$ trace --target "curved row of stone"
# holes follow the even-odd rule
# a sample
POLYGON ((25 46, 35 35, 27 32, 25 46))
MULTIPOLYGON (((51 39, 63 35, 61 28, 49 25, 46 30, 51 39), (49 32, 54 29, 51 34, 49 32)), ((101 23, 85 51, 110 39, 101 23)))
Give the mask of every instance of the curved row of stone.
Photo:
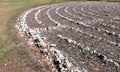
MULTIPOLYGON (((57 12, 57 14, 58 14, 58 13, 57 12)), ((62 15, 62 17, 63 17, 63 16, 62 15)), ((68 18, 67 17, 67 19, 68 19, 68 18)), ((55 21, 54 20, 54 22, 55 22, 55 21)), ((57 22, 56 21, 56 23, 57 23, 57 22)), ((59 24, 60 24, 60 23, 59 22, 59 24)))
MULTIPOLYGON (((56 13, 61 17, 62 17, 67 20, 75 22, 77 21, 73 21, 75 20, 69 18, 62 15, 57 12, 56 13)), ((86 23, 78 22, 79 23, 85 26, 89 29, 89 27, 93 28, 94 31, 95 29, 95 28, 85 24, 86 23)), ((114 43, 116 44, 114 45, 118 44, 116 43, 113 41, 114 42, 109 41, 106 41, 111 44, 114 43)), ((97 30, 100 32, 101 29, 98 28, 97 30)), ((108 30, 104 30, 107 31, 109 34, 109 31, 108 30)), ((112 33, 114 33, 113 31, 112 33)), ((57 7, 57 9, 58 9, 58 8, 57 7)), ((68 22, 68 24, 69 24, 69 23, 68 22)), ((96 33, 97 33, 97 32, 96 31, 96 33)))
MULTIPOLYGON (((91 26, 96 26, 97 27, 99 26, 99 28, 101 28, 102 31, 108 30, 109 32, 113 33, 111 32, 109 27, 104 27, 105 25, 100 23, 100 24, 99 23, 91 26), (102 25, 104 25, 103 27, 102 25)), ((116 33, 116 35, 119 37, 119 34, 117 34, 119 30, 117 29, 117 30, 114 29, 115 33, 116 33)), ((101 19, 102 21, 100 21, 105 23, 105 21, 104 21, 105 19, 102 19, 101 18, 97 20, 99 21, 101 19)), ((74 8, 75 12, 77 12, 77 13, 81 11, 78 11, 78 12, 74 8)), ((92 14, 90 17, 94 17, 95 19, 96 17, 94 17, 92 14)), ((94 24, 94 21, 92 21, 92 20, 94 20, 93 18, 91 21, 93 22, 93 24, 94 24)), ((83 11, 83 9, 85 9, 85 8, 82 8, 82 11, 83 11)), ((82 14, 85 13, 85 11, 84 12, 82 12, 82 14)), ((86 17, 86 18, 89 18, 89 17, 86 17)), ((88 16, 88 15, 85 15, 88 16)), ((115 26, 114 26, 116 28, 115 26)), ((89 14, 90 15, 90 14, 89 14)), ((113 27, 112 27, 113 28, 113 27)))
MULTIPOLYGON (((89 14, 91 14, 91 13, 95 15, 91 15, 91 17, 98 18, 99 20, 100 16, 98 17, 96 15, 99 15, 99 14, 95 14, 95 13, 90 12, 89 7, 87 6, 85 8, 82 9, 85 9, 84 12, 90 12, 89 14)), ((114 15, 114 14, 111 14, 109 13, 110 11, 107 11, 105 7, 105 12, 108 12, 109 13, 109 15, 114 15)), ((118 27, 115 26, 114 27, 110 27, 114 29, 117 29, 118 30, 118 27)), ((104 21, 105 24, 107 21, 105 19, 102 19, 104 21), (105 21, 104 20, 105 20, 105 21)), ((101 25, 108 26, 103 24, 101 25)), ((111 18, 113 17, 114 18, 113 16, 111 16, 111 18)), ((103 9, 103 8, 102 8, 103 9)), ((115 13, 116 14, 116 13, 115 13)), ((116 16, 115 16, 116 17, 116 16)))
MULTIPOLYGON (((28 26, 27 27, 28 23, 26 23, 27 15, 30 15, 28 14, 32 13, 32 11, 37 9, 39 8, 36 8, 25 12, 24 16, 22 17, 20 17, 19 21, 20 21, 19 25, 17 27, 21 33, 19 34, 23 33, 24 34, 25 32, 26 35, 31 37, 33 42, 34 42, 34 43, 38 48, 42 48, 39 50, 43 53, 48 53, 44 55, 46 56, 44 56, 46 61, 47 61, 48 64, 54 63, 52 64, 57 67, 56 68, 55 70, 54 67, 51 71, 53 72, 56 71, 54 72, 58 71, 59 72, 70 71, 74 72, 72 71, 78 71, 77 68, 74 67, 74 70, 73 68, 69 68, 71 67, 71 63, 69 63, 69 61, 62 55, 60 51, 59 51, 52 47, 54 46, 52 44, 48 44, 44 42, 44 38, 42 36, 41 38, 41 33, 42 31, 46 31, 46 28, 38 28, 40 29, 36 28, 33 28, 33 29, 28 26)), ((83 71, 85 71, 84 69, 83 71)))
MULTIPOLYGON (((26 35, 30 37, 37 47, 41 49, 41 52, 45 53, 45 58, 49 65, 50 64, 51 64, 57 68, 55 69, 53 68, 54 71, 62 72, 67 71, 85 71, 96 72, 97 70, 101 71, 103 71, 99 69, 103 69, 105 71, 112 71, 110 70, 115 71, 113 70, 119 71, 120 67, 119 68, 120 63, 119 58, 120 54, 119 53, 120 41, 119 24, 109 25, 108 26, 106 22, 111 19, 111 14, 115 12, 110 12, 109 18, 107 18, 109 20, 99 22, 102 18, 105 20, 105 16, 101 17, 102 13, 102 9, 97 9, 98 8, 97 4, 100 4, 101 7, 104 7, 103 9, 107 9, 106 11, 107 11, 111 10, 106 8, 107 3, 103 4, 98 3, 88 3, 90 2, 83 3, 69 2, 71 3, 66 3, 51 5, 35 8, 31 10, 25 12, 25 14, 21 17, 20 22, 19 28, 20 32, 24 33, 24 31, 26 35), (90 11, 90 7, 94 6, 95 4, 94 12, 90 11), (97 67, 91 65, 91 63, 95 64, 95 63, 99 66, 97 67), (93 19, 96 18, 96 21, 93 19), (95 11, 98 10, 97 12, 95 11)), ((112 15, 114 16, 115 15, 116 17, 116 14, 112 15)), ((115 22, 117 21, 112 21, 115 22)))
MULTIPOLYGON (((83 31, 80 32, 85 33, 83 31)), ((60 24, 60 23, 59 22, 59 24, 60 24)), ((74 28, 73 27, 73 29, 74 29, 74 28)), ((79 29, 78 28, 78 30, 79 30, 79 29)))
MULTIPOLYGON (((109 34, 111 32, 107 30, 103 30, 105 32, 109 34)), ((116 36, 116 35, 114 31, 112 32, 111 33, 116 36)), ((104 22, 102 25, 106 26, 106 24, 104 22)), ((115 26, 112 26, 112 27, 116 28, 115 26)), ((111 25, 109 25, 109 27, 111 27, 111 25)), ((111 43, 110 41, 108 41, 108 44, 109 42, 111 43)), ((100 26, 97 26, 97 27, 100 27, 100 26)), ((100 29, 97 29, 100 30, 100 29)), ((116 31, 119 32, 119 31, 116 31)), ((98 23, 99 24, 99 23, 98 23)), ((107 26, 108 27, 108 26, 107 26)), ((94 28, 94 27, 93 27, 94 28)), ((118 27, 117 27, 118 28, 118 27)), ((96 28, 95 28, 96 29, 96 28)), ((100 32, 100 31, 99 32, 100 32)), ((108 36, 109 36, 109 35, 108 36)))
POLYGON ((59 24, 61 24, 57 22, 53 20, 54 22, 59 24))

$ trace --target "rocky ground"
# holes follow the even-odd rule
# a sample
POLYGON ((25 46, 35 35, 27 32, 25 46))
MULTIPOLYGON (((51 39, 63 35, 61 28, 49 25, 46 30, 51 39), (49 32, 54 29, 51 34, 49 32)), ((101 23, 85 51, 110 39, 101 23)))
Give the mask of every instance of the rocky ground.
POLYGON ((18 28, 20 36, 24 38, 27 37, 29 46, 35 45, 38 50, 38 55, 37 57, 40 64, 48 65, 46 68, 48 72, 50 71, 53 72, 119 72, 120 70, 120 18, 120 12, 119 14, 120 8, 120 3, 114 2, 70 2, 66 3, 56 4, 51 5, 47 5, 35 8, 28 10, 21 14, 17 21, 16 27, 18 28))

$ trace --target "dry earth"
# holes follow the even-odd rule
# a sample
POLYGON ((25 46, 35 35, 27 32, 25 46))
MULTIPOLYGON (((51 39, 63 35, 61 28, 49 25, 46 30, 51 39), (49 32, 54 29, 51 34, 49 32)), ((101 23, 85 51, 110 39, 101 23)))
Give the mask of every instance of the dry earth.
POLYGON ((35 8, 28 10, 21 14, 17 21, 16 27, 18 28, 19 32, 19 33, 23 38, 27 36, 28 42, 29 46, 36 45, 39 51, 38 57, 38 61, 42 64, 43 63, 48 65, 47 71, 56 72, 119 72, 120 70, 120 3, 114 2, 69 2, 67 3, 55 4, 51 5, 47 5, 35 8))

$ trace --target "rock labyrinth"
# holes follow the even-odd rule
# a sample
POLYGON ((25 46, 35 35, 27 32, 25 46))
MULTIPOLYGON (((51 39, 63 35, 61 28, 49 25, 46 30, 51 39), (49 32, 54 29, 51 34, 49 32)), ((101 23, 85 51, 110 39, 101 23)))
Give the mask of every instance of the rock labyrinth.
POLYGON ((19 32, 21 36, 26 35, 31 42, 32 44, 32 42, 40 49, 40 53, 43 54, 43 55, 45 59, 48 64, 51 64, 53 67, 51 71, 54 72, 119 72, 120 70, 120 19, 120 3, 106 2, 70 2, 66 3, 56 4, 42 6, 25 11, 18 19, 17 21, 18 23, 16 27, 19 29, 19 32))

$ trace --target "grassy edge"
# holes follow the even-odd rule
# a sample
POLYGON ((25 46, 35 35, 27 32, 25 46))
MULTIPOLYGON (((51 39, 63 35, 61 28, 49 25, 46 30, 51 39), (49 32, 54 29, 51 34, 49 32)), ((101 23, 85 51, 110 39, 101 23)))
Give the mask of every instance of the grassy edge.
MULTIPOLYGON (((19 18, 19 16, 23 11, 36 7, 43 5, 47 5, 55 3, 62 3, 62 0, 61 2, 57 1, 59 2, 55 2, 41 3, 42 4, 37 3, 32 5, 31 4, 27 4, 27 5, 17 9, 14 9, 8 16, 9 18, 6 24, 6 28, 5 33, 7 36, 7 37, 4 42, 5 44, 3 46, 2 50, 0 50, 0 61, 2 61, 6 59, 5 56, 6 55, 11 53, 12 51, 11 50, 13 49, 7 50, 3 49, 7 46, 12 45, 16 45, 22 42, 23 41, 19 38, 18 37, 17 33, 14 26, 15 26, 15 23, 18 16, 19 18)), ((27 54, 32 54, 30 53, 24 53, 27 54)), ((24 54, 19 53, 22 55, 24 54)), ((28 57, 30 56, 28 55, 27 55, 28 57)))

